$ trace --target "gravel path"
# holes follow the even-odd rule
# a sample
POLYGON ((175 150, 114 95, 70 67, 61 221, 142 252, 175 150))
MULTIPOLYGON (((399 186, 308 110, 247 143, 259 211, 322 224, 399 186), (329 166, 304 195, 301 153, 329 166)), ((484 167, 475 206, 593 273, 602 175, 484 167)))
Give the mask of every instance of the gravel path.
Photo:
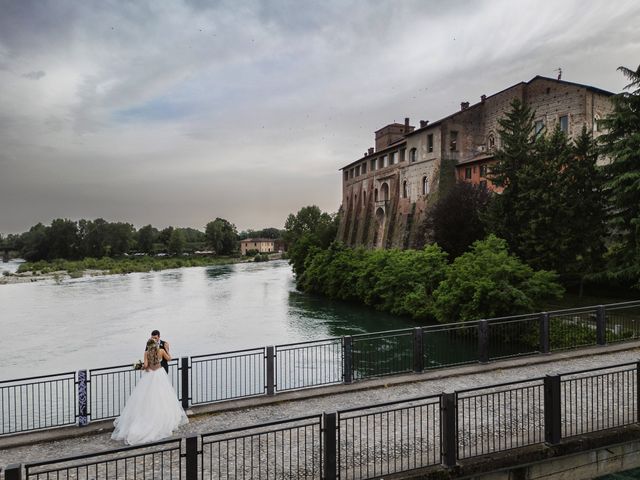
MULTIPOLYGON (((535 364, 511 368, 508 361, 493 364, 493 370, 470 374, 446 376, 441 378, 387 386, 372 389, 294 400, 241 410, 229 411, 192 417, 189 424, 177 429, 174 437, 182 437, 192 434, 199 434, 273 421, 379 403, 406 399, 507 382, 530 379, 543 376, 636 361, 640 358, 640 348, 630 348, 629 350, 565 359, 560 359, 551 363, 535 364)), ((95 434, 79 436, 67 439, 10 448, 0 451, 0 467, 4 468, 7 464, 31 462, 120 448, 122 443, 110 440, 110 432, 100 432, 95 434)), ((531 435, 531 420, 523 414, 520 420, 527 435, 531 435)), ((425 447, 429 455, 439 459, 439 452, 434 451, 433 442, 437 443, 435 436, 430 444, 425 447)), ((483 442, 482 438, 495 433, 480 426, 477 442, 483 442)), ((518 415, 514 412, 509 411, 502 422, 505 426, 508 419, 518 415)), ((536 409, 538 404, 535 398, 527 401, 536 409)), ((361 436, 362 432, 360 427, 350 435, 361 436)), ((370 452, 374 460, 382 453, 370 452)), ((403 448, 402 443, 395 455, 400 456, 403 448)), ((353 455, 354 462, 363 455, 353 455)), ((541 425, 535 424, 534 429, 539 430, 541 425)), ((494 398, 486 401, 500 402, 494 398)), ((472 439, 460 439, 466 443, 472 439)))

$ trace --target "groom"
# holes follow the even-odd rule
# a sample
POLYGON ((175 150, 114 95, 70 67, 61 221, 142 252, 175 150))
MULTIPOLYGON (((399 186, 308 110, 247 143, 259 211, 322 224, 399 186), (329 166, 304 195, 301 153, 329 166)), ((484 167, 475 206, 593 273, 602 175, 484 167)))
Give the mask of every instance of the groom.
MULTIPOLYGON (((153 330, 151 333, 151 338, 155 340, 158 343, 159 349, 164 349, 168 355, 169 353, 169 343, 165 341, 160 339, 160 334, 159 330, 153 330)), ((164 358, 161 362, 161 365, 165 370, 168 375, 168 363, 164 358)))

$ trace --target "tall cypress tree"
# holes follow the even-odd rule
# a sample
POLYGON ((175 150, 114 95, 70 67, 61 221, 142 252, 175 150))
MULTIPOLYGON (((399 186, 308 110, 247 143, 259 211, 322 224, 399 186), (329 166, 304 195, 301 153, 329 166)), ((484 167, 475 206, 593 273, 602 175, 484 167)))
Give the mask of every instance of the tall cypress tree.
POLYGON ((610 251, 610 263, 609 268, 611 277, 623 281, 633 281, 640 288, 640 65, 636 71, 623 67, 618 68, 630 81, 623 92, 612 97, 614 112, 604 120, 604 125, 609 131, 600 137, 605 154, 612 160, 606 168, 607 181, 606 186, 611 204, 609 222, 613 240, 610 251))

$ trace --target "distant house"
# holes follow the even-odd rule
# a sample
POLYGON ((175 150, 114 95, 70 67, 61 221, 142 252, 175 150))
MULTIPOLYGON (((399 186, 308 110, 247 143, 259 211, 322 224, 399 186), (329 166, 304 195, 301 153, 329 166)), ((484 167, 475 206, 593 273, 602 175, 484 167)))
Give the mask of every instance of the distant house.
POLYGON ((246 255, 247 251, 256 251, 262 253, 270 253, 275 252, 275 240, 266 238, 248 238, 240 241, 240 250, 242 255, 246 255))

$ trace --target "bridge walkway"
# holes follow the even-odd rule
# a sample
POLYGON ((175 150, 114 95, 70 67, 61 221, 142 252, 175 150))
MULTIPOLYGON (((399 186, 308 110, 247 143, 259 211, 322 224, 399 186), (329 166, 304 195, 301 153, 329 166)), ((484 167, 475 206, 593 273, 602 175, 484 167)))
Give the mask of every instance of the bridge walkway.
MULTIPOLYGON (((254 425, 280 419, 284 419, 337 410, 417 397, 494 384, 528 379, 548 375, 601 367, 640 360, 640 341, 620 344, 580 349, 566 352, 515 358, 480 365, 476 364, 358 382, 350 385, 338 385, 285 393, 270 397, 258 397, 196 407, 189 411, 190 423, 176 430, 175 437, 206 433, 218 430, 254 425)), ((122 443, 111 440, 112 421, 94 423, 86 427, 70 427, 0 438, 0 469, 12 463, 24 463, 104 451, 121 447, 122 443)))

